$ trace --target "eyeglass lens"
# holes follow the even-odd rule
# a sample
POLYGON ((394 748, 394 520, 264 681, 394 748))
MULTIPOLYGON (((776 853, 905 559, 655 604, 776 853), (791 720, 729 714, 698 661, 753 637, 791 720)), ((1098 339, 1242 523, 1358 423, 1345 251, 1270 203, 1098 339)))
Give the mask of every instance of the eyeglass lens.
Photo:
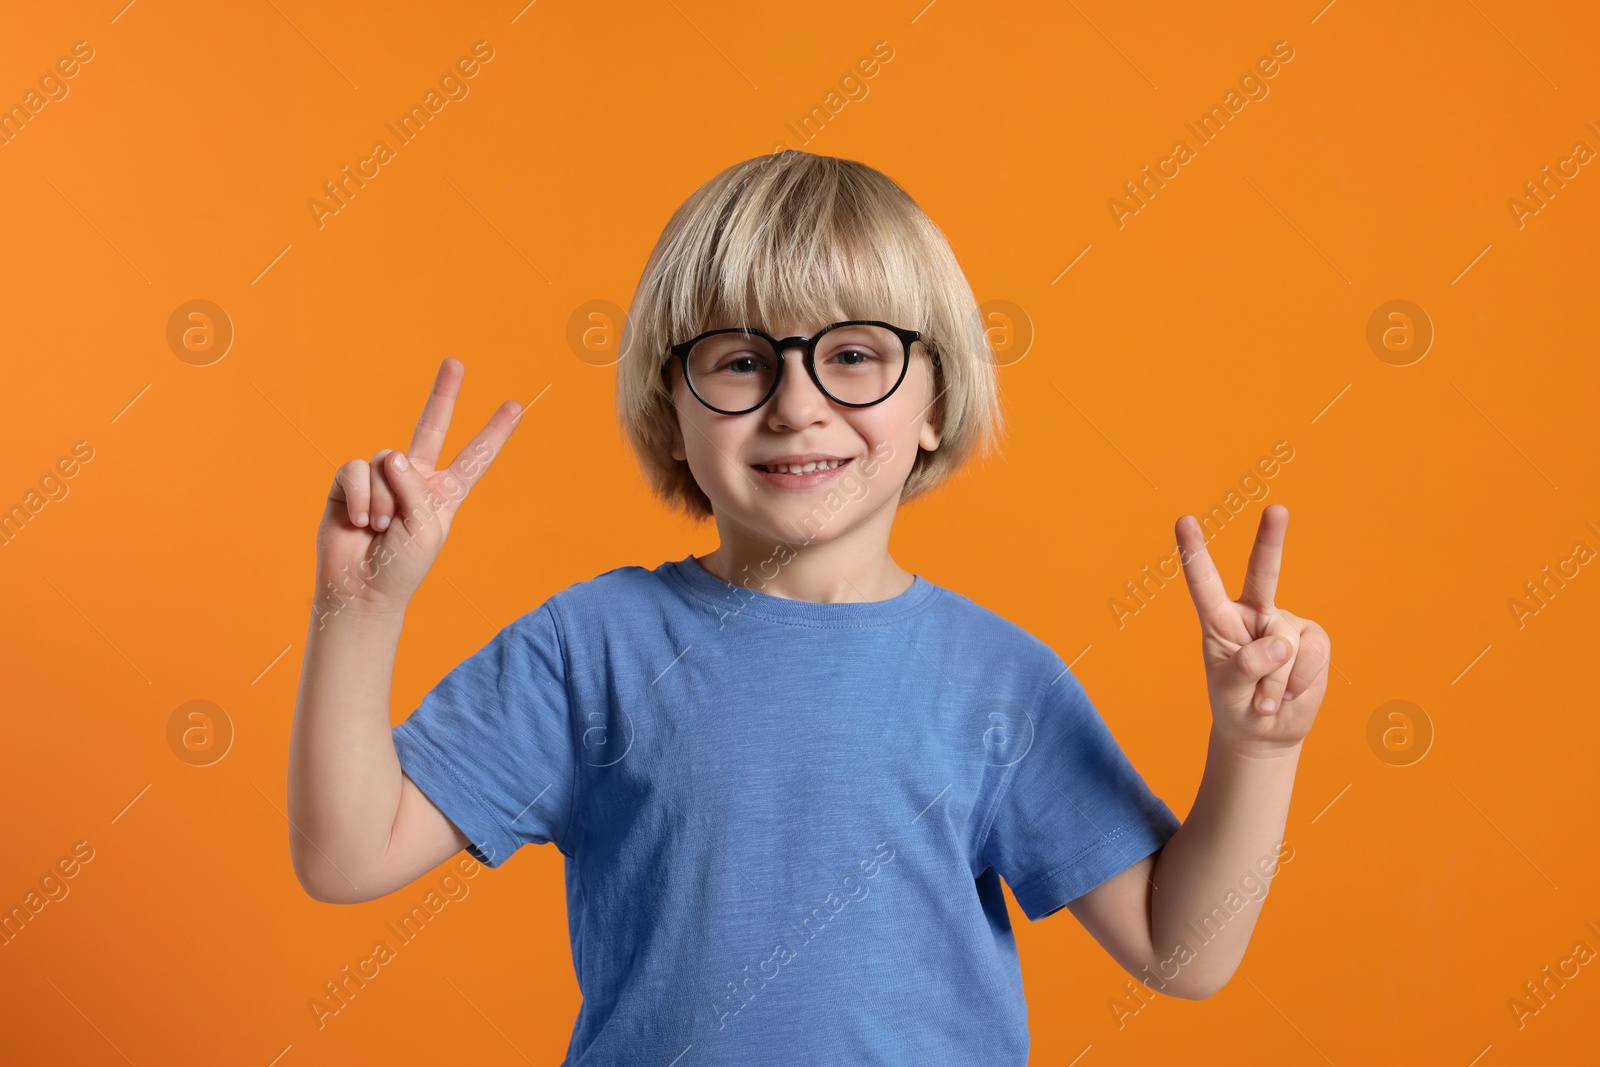
MULTIPOLYGON (((825 393, 847 404, 871 404, 883 399, 898 382, 906 355, 904 342, 894 333, 879 326, 851 325, 827 331, 817 343, 814 364, 825 393)), ((774 345, 758 335, 726 332, 702 339, 689 352, 687 363, 689 378, 696 393, 713 407, 736 412, 755 407, 770 391, 780 361, 774 345)))

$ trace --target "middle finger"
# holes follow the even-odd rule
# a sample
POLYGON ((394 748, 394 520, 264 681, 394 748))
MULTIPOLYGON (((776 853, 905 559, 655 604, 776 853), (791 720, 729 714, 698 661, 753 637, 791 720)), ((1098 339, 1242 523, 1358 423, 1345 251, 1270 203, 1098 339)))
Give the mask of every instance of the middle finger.
POLYGON ((464 365, 459 359, 447 358, 441 364, 430 394, 416 427, 406 455, 414 462, 429 470, 437 469, 440 452, 449 426, 455 400, 464 376, 464 365))
POLYGON ((1273 504, 1264 509, 1258 527, 1258 531, 1247 566, 1244 588, 1239 598, 1240 602, 1262 610, 1270 610, 1275 596, 1281 564, 1282 550, 1288 518, 1288 510, 1282 504, 1273 504))

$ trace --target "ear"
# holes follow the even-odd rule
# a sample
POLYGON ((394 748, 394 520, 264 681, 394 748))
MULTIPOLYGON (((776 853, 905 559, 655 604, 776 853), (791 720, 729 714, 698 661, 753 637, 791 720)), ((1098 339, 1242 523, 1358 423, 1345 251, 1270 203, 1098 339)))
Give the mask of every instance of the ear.
POLYGON ((937 398, 939 402, 934 403, 919 434, 918 443, 921 449, 931 452, 936 450, 940 443, 942 436, 943 405, 942 396, 937 398))
POLYGON ((687 456, 681 431, 681 418, 675 400, 676 378, 669 373, 668 383, 669 401, 673 415, 671 432, 670 455, 675 459, 681 461, 687 461, 687 456))
POLYGON ((670 454, 675 460, 686 461, 687 455, 681 428, 681 417, 674 406, 671 429, 670 454))

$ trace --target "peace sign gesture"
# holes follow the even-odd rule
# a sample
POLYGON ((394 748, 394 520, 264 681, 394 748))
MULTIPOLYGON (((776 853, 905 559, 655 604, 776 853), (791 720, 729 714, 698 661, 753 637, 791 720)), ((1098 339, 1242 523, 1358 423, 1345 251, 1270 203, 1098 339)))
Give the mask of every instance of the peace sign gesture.
POLYGON ((1187 585, 1199 616, 1208 691, 1214 719, 1213 734, 1239 752, 1259 756, 1297 747, 1306 737, 1325 694, 1331 657, 1331 639, 1319 624, 1296 617, 1274 604, 1289 510, 1276 503, 1263 510, 1240 598, 1232 601, 1206 549, 1203 531, 1194 516, 1180 516, 1175 527, 1187 585))
POLYGON ((462 361, 447 357, 442 363, 406 453, 383 448, 369 461, 353 459, 337 470, 317 535, 319 600, 326 610, 355 609, 363 613, 402 613, 440 551, 457 509, 504 445, 523 413, 516 401, 502 403, 479 434, 461 450, 445 469, 436 466, 465 370, 462 361))

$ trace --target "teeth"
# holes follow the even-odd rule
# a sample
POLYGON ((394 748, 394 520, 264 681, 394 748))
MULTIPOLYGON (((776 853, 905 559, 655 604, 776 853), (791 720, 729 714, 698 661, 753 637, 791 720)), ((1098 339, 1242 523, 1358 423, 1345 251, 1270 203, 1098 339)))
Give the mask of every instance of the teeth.
POLYGON ((810 462, 803 464, 791 464, 763 465, 763 469, 770 473, 782 473, 799 474, 808 473, 818 470, 829 470, 838 466, 844 461, 840 460, 826 460, 818 462, 810 462))

